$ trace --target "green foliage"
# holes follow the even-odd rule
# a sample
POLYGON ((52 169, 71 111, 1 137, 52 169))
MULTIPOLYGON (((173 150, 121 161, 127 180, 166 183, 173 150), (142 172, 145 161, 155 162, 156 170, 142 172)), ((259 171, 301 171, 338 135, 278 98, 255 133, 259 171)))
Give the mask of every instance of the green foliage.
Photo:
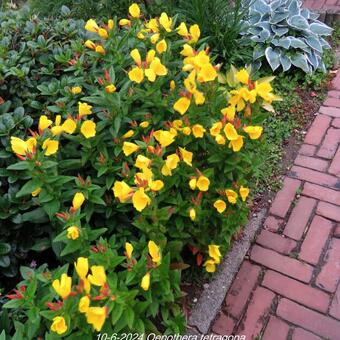
POLYGON ((254 46, 253 59, 259 67, 261 64, 261 60, 266 59, 273 71, 282 66, 283 71, 287 71, 293 66, 302 69, 305 73, 310 73, 314 72, 318 69, 325 71, 325 66, 322 60, 323 51, 331 47, 324 37, 331 35, 332 29, 317 19, 319 15, 311 12, 307 9, 301 9, 302 2, 298 0, 279 0, 269 3, 265 0, 255 0, 249 7, 249 19, 246 23, 246 29, 242 31, 242 35, 252 41, 254 46))

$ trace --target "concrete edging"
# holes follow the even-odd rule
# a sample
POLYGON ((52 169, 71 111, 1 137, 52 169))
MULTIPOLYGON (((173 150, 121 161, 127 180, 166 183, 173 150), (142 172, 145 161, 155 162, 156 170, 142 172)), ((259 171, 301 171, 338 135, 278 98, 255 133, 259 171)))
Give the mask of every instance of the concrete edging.
POLYGON ((231 249, 225 256, 220 266, 213 279, 209 284, 209 287, 203 291, 188 320, 188 334, 207 334, 210 328, 212 323, 216 317, 225 298, 226 294, 230 287, 238 270, 254 239, 255 235, 265 220, 267 213, 267 208, 263 208, 251 218, 244 229, 244 236, 239 240, 233 242, 231 249))

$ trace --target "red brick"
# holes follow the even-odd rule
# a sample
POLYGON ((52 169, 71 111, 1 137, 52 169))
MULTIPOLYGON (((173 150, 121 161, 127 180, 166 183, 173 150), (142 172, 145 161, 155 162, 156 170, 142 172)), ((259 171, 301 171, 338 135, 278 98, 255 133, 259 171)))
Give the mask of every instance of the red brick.
POLYGON ((299 150, 299 154, 307 156, 313 156, 315 154, 316 150, 316 146, 307 144, 303 144, 300 148, 299 150))
POLYGON ((339 147, 333 159, 329 169, 328 172, 337 176, 340 177, 340 147, 339 147))
POLYGON ((340 205, 340 192, 335 190, 330 189, 317 185, 309 183, 305 183, 304 188, 302 194, 308 196, 324 201, 336 204, 336 205, 340 205))
POLYGON ((340 128, 340 118, 335 118, 332 122, 332 126, 336 128, 340 128))
POLYGON ((340 207, 324 202, 319 202, 317 209, 317 214, 328 218, 332 220, 334 220, 340 222, 340 207))
POLYGON ((309 282, 312 276, 313 267, 307 264, 290 257, 282 255, 272 250, 266 249, 261 247, 257 245, 254 245, 251 252, 251 259, 255 262, 259 263, 269 268, 287 275, 301 281, 305 282, 309 282))
POLYGON ((330 117, 340 118, 340 109, 335 107, 331 107, 321 106, 319 110, 319 112, 325 115, 332 116, 330 117))
POLYGON ((326 5, 336 5, 337 1, 338 0, 326 0, 326 5))
POLYGON ((316 279, 316 285, 327 291, 331 292, 335 292, 340 276, 340 239, 333 238, 328 249, 325 257, 326 261, 316 279))
POLYGON ((300 259, 312 264, 316 265, 318 262, 321 255, 323 249, 328 239, 328 238, 332 231, 332 223, 328 220, 324 218, 319 216, 314 216, 313 220, 305 238, 302 244, 299 256, 300 259))
POLYGON ((277 218, 276 218, 273 216, 268 216, 264 223, 264 229, 269 230, 274 232, 278 231, 283 224, 284 224, 284 220, 277 218))
POLYGON ((333 79, 331 84, 333 89, 340 90, 340 72, 338 73, 337 73, 336 77, 333 79))
POLYGON ((266 328, 263 337, 260 339, 265 340, 271 340, 275 339, 276 340, 286 340, 288 335, 289 329, 289 325, 276 317, 275 316, 271 316, 266 328))
POLYGON ((317 312, 311 310, 287 299, 284 298, 280 300, 277 310, 277 315, 290 322, 294 324, 302 327, 313 332, 314 333, 326 338, 333 339, 339 339, 340 329, 340 322, 333 319, 317 312))
POLYGON ((340 225, 337 225, 336 229, 335 227, 334 236, 336 237, 340 237, 340 225))
POLYGON ((270 209, 270 213, 278 216, 284 218, 288 211, 291 204, 295 197, 296 193, 296 192, 300 186, 301 182, 295 179, 293 179, 286 177, 284 180, 283 184, 283 188, 278 192, 273 203, 272 204, 270 209))
POLYGON ((242 321, 236 333, 240 335, 245 335, 245 339, 253 339, 257 337, 260 333, 262 329, 268 315, 270 311, 273 300, 275 296, 272 292, 262 287, 258 287, 255 291, 252 299, 247 309, 245 316, 242 321))
POLYGON ((285 276, 275 272, 268 270, 265 275, 263 280, 262 285, 267 288, 274 291, 274 292, 287 298, 293 300, 313 309, 326 313, 330 302, 330 298, 329 295, 322 291, 285 276))
POLYGON ((328 97, 323 104, 324 105, 326 106, 337 107, 339 108, 340 106, 340 99, 329 97, 328 97))
POLYGON ((295 328, 293 332, 291 340, 322 340, 321 338, 301 328, 295 328))
POLYGON ((321 142, 326 132, 329 127, 331 122, 331 118, 325 115, 317 115, 308 132, 305 138, 304 143, 315 145, 319 145, 321 142))
POLYGON ((328 95, 329 97, 338 98, 340 99, 340 91, 332 90, 328 92, 328 95))
POLYGON ((260 267, 255 265, 250 264, 248 261, 244 261, 229 291, 226 298, 225 303, 225 311, 236 318, 239 318, 257 282, 260 271, 260 267))
POLYGON ((228 335, 232 334, 236 322, 231 318, 222 313, 221 312, 213 324, 212 331, 215 333, 221 335, 228 335))
POLYGON ((324 171, 328 168, 328 161, 322 159, 314 158, 316 157, 311 157, 300 155, 298 155, 293 163, 304 167, 310 168, 315 170, 324 171))
POLYGON ((333 298, 329 313, 331 315, 335 318, 339 320, 340 320, 340 284, 339 284, 336 292, 333 298))
POLYGON ((295 248, 297 243, 294 241, 281 235, 265 230, 262 230, 259 236, 257 237, 256 242, 257 243, 265 247, 275 250, 280 253, 287 254, 291 253, 294 248, 295 248))
POLYGON ((317 151, 317 156, 329 159, 333 158, 337 150, 338 145, 340 141, 340 129, 338 129, 330 128, 327 132, 327 133, 323 142, 318 152, 317 151))
POLYGON ((337 177, 327 174, 323 173, 313 170, 297 166, 293 166, 290 171, 290 175, 293 177, 306 181, 326 186, 331 187, 336 187, 336 188, 340 185, 340 181, 337 177))
POLYGON ((300 240, 303 234, 309 220, 316 205, 316 200, 302 196, 293 210, 286 226, 284 230, 284 234, 289 237, 296 240, 300 240))

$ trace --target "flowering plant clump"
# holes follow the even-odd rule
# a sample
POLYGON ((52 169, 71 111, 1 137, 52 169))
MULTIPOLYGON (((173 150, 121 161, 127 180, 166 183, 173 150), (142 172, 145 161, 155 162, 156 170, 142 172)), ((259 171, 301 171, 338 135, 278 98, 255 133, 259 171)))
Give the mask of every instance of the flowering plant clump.
MULTIPOLYGON (((121 20, 112 19, 100 26, 91 18, 85 25, 88 35, 82 54, 76 53, 67 70, 78 77, 78 85, 68 88, 74 98, 71 103, 58 104, 58 113, 42 112, 36 126, 25 139, 11 136, 11 149, 21 160, 7 169, 13 171, 24 171, 28 180, 17 195, 21 197, 30 197, 41 208, 51 221, 54 252, 64 260, 77 257, 101 235, 109 237, 113 235, 118 246, 124 246, 125 241, 139 243, 142 247, 145 239, 160 243, 168 255, 170 263, 179 269, 185 268, 182 249, 187 248, 194 254, 197 266, 204 266, 207 272, 214 272, 233 235, 247 219, 246 201, 249 195, 248 181, 256 167, 256 149, 262 138, 263 128, 261 124, 266 116, 264 109, 272 111, 271 103, 279 98, 273 94, 270 83, 274 77, 253 80, 249 68, 238 69, 233 68, 225 75, 220 72, 221 65, 215 65, 209 54, 209 49, 201 40, 199 25, 187 26, 184 22, 178 23, 164 12, 159 18, 145 20, 138 6, 134 4, 129 7, 129 17, 121 20)), ((53 324, 55 331, 69 329, 68 320, 57 318, 53 324)), ((143 274, 142 289, 149 287, 150 274, 143 274)), ((155 299, 152 309, 159 312, 159 301, 155 299)), ((129 329, 138 329, 131 322, 129 329)))
POLYGON ((7 295, 9 301, 3 307, 7 309, 16 309, 17 316, 26 317, 28 321, 16 327, 17 331, 17 338, 26 339, 32 339, 41 336, 47 339, 54 338, 58 335, 64 337, 77 336, 83 339, 92 339, 95 332, 119 332, 133 330, 141 334, 146 331, 158 329, 154 323, 159 310, 163 311, 162 325, 175 333, 184 332, 184 317, 175 302, 181 295, 179 286, 180 278, 180 271, 170 267, 170 254, 164 254, 155 242, 149 240, 147 248, 143 249, 136 243, 136 250, 131 243, 126 242, 124 252, 120 252, 115 246, 111 247, 108 242, 101 240, 87 252, 89 256, 81 256, 75 259, 74 263, 70 264, 51 272, 44 265, 35 270, 27 267, 20 267, 24 280, 14 292, 7 295))

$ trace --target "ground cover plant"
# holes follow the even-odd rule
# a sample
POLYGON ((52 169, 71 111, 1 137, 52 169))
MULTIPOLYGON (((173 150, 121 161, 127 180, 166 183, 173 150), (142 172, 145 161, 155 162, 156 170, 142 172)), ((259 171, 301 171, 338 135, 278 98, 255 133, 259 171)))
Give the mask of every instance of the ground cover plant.
POLYGON ((82 49, 72 56, 67 69, 75 75, 75 81, 65 88, 73 96, 64 98, 49 110, 38 113, 39 117, 25 136, 12 133, 7 151, 17 155, 18 161, 6 168, 12 175, 21 177, 25 183, 16 194, 17 198, 31 202, 36 208, 35 213, 48 221, 49 228, 44 247, 51 246, 63 268, 49 270, 45 265, 34 270, 27 267, 20 270, 24 280, 10 297, 11 301, 4 305, 4 310, 15 308, 15 338, 41 336, 53 339, 57 335, 90 337, 93 331, 151 331, 158 327, 165 332, 183 332, 183 316, 176 302, 179 295, 180 271, 189 265, 183 262, 183 251, 190 249, 194 260, 187 259, 191 265, 195 263, 210 272, 214 272, 232 236, 247 219, 248 178, 252 175, 257 146, 261 143, 262 123, 272 102, 279 99, 272 91, 272 77, 252 80, 249 69, 232 69, 226 74, 219 73, 219 66, 214 63, 205 44, 201 42, 199 25, 188 26, 163 12, 158 19, 142 20, 139 6, 131 5, 128 19, 104 21, 100 26, 92 19, 86 22, 87 36, 82 49))

